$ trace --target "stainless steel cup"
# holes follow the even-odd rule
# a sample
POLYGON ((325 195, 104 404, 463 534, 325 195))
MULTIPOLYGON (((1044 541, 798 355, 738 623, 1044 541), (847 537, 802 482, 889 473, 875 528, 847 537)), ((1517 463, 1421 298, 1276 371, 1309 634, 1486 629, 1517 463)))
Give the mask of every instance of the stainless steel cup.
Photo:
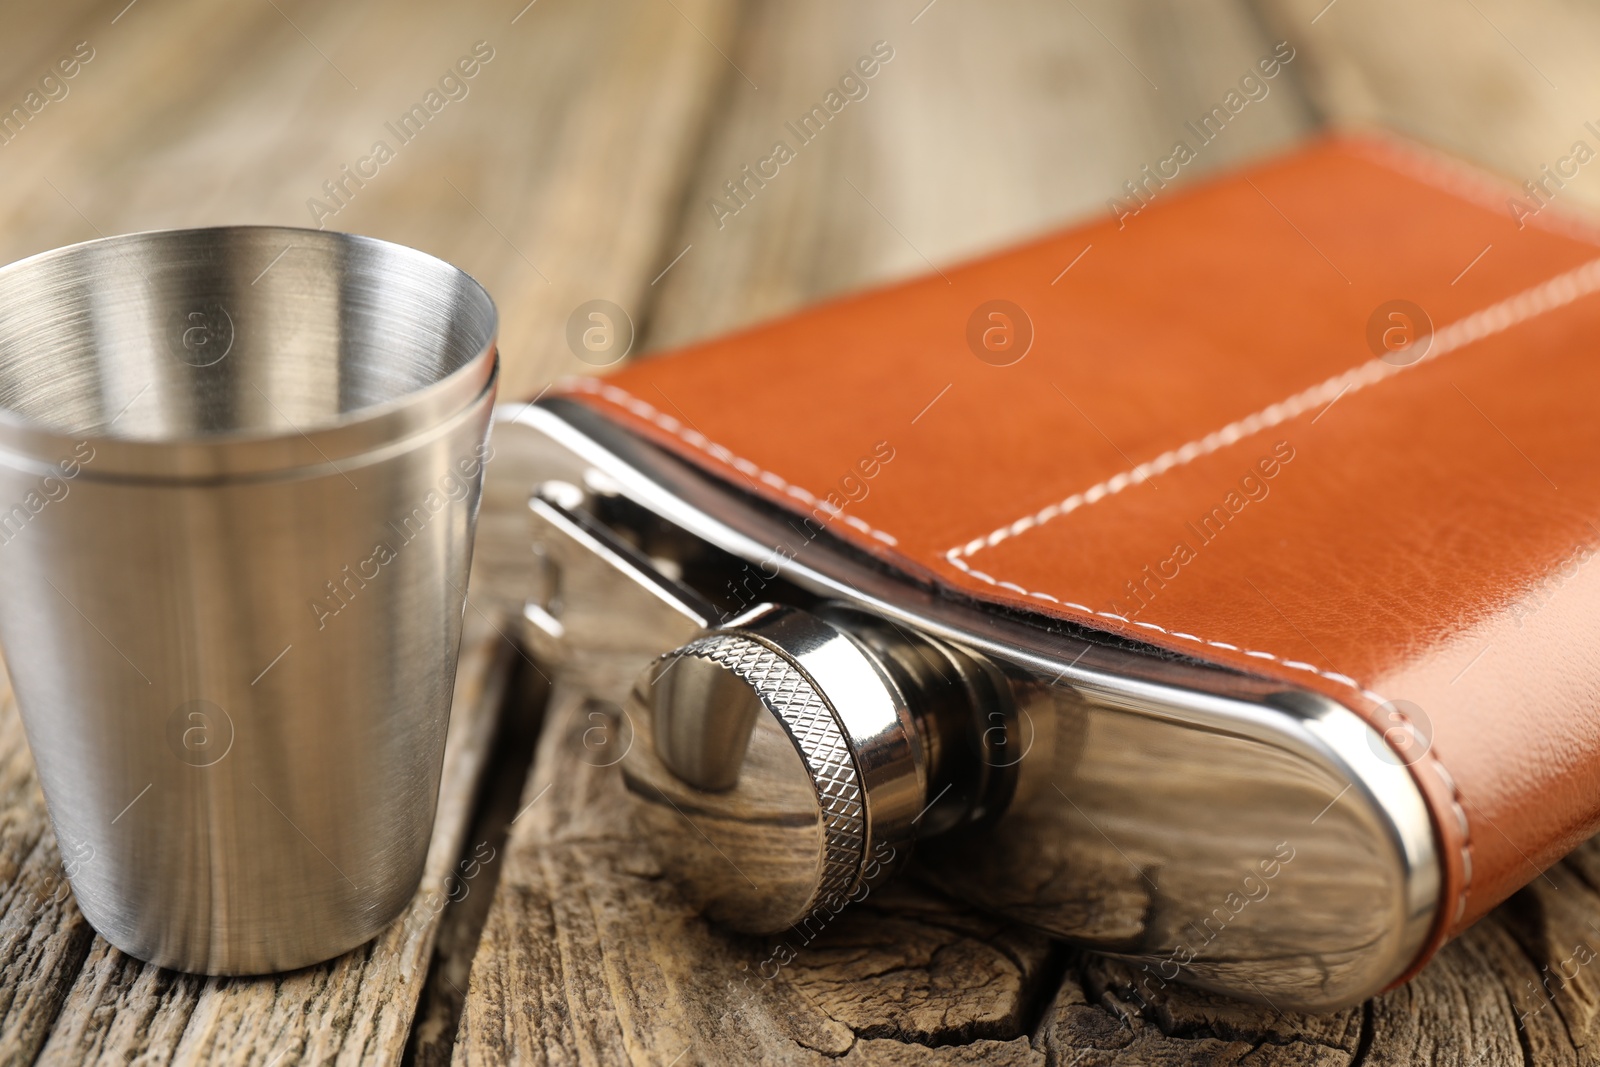
POLYGON ((368 940, 400 912, 420 882, 436 801, 497 368, 495 308, 483 288, 438 258, 381 241, 318 231, 251 227, 162 232, 110 238, 44 253, 0 269, 0 640, 78 905, 96 930, 133 957, 187 971, 238 975, 294 968, 328 958, 368 940))

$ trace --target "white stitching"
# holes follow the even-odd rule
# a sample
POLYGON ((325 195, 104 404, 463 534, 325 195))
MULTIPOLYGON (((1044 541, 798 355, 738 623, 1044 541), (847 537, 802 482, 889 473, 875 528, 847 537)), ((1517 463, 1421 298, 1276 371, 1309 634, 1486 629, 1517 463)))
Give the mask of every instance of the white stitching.
POLYGON ((1380 694, 1364 688, 1349 676, 1324 670, 1306 662, 1283 659, 1274 654, 1260 650, 1243 649, 1231 643, 1200 638, 1188 633, 1173 631, 1154 623, 1137 620, 1116 613, 1096 610, 1084 604, 1061 600, 1051 595, 1024 589, 1011 583, 1003 583, 973 568, 958 556, 947 554, 946 560, 964 572, 988 584, 1012 589, 1023 595, 1047 600, 1060 606, 1129 625, 1157 631, 1168 636, 1238 653, 1248 657, 1270 660, 1292 669, 1310 672, 1353 690, 1379 705, 1389 704, 1388 700, 1380 694))
MULTIPOLYGON (((1600 259, 1596 259, 1473 313, 1436 332, 1428 351, 1412 364, 1394 366, 1376 358, 1200 438, 1118 474, 1094 486, 947 551, 946 559, 960 570, 984 582, 1099 617, 1158 631, 1168 636, 1272 661, 1293 670, 1306 671, 1357 692, 1388 711, 1414 732, 1409 720, 1393 703, 1344 674, 1323 670, 1303 661, 1287 660, 1266 651, 1241 649, 1229 643, 1205 639, 1021 588, 1013 582, 1002 582, 968 565, 964 558, 1134 485, 1295 417, 1319 405, 1382 380, 1407 368, 1427 362, 1600 291, 1600 259)), ((1473 878, 1471 827, 1458 785, 1430 746, 1425 758, 1449 792, 1451 810, 1459 825, 1462 880, 1450 926, 1454 927, 1465 913, 1473 878)))
POLYGON ((840 507, 818 498, 803 488, 788 482, 775 473, 766 470, 732 452, 624 390, 591 377, 573 377, 559 383, 559 389, 596 394, 654 424, 714 458, 851 526, 889 546, 898 546, 897 539, 860 519, 844 513, 840 507))
MULTIPOLYGON (((1350 676, 1322 669, 1303 661, 1287 660, 1267 651, 1243 649, 1231 643, 1205 639, 1183 632, 1173 631, 1154 623, 1134 620, 1116 613, 1095 610, 1083 604, 1061 600, 1051 595, 1022 589, 1012 583, 1002 583, 971 567, 952 550, 946 556, 947 560, 962 571, 989 584, 1017 590, 1022 595, 1043 599, 1063 607, 1130 625, 1160 632, 1168 636, 1241 654, 1247 657, 1269 660, 1291 669, 1308 672, 1350 689, 1382 708, 1415 734, 1415 727, 1400 708, 1377 692, 1363 687, 1350 676)), ((1472 882, 1472 860, 1470 828, 1459 791, 1453 778, 1432 749, 1431 744, 1425 755, 1430 765, 1449 790, 1452 812, 1459 823, 1461 835, 1460 845, 1463 879, 1450 925, 1455 925, 1464 913, 1472 882)))
POLYGON ((1436 359, 1600 290, 1600 259, 1596 259, 1471 314, 1435 332, 1427 352, 1409 365, 1392 365, 1377 357, 1177 448, 1010 523, 946 552, 947 558, 972 555, 1147 480, 1152 474, 1162 474, 1337 399, 1345 392, 1357 391, 1405 370, 1436 359))
MULTIPOLYGON (((1430 762, 1450 792, 1452 812, 1457 820, 1461 836, 1460 848, 1463 871, 1463 888, 1458 898, 1456 910, 1451 919, 1451 927, 1459 923, 1464 913, 1467 902, 1468 890, 1472 881, 1473 869, 1471 825, 1464 808, 1462 798, 1454 779, 1442 762, 1433 756, 1430 746, 1429 754, 1430 762)), ((1396 709, 1395 714, 1409 726, 1409 720, 1396 709)))
MULTIPOLYGON (((595 394, 646 419, 720 461, 732 465, 736 462, 752 469, 760 480, 816 507, 837 513, 839 509, 827 504, 805 490, 715 444, 698 432, 687 429, 678 421, 624 390, 591 377, 576 377, 560 382, 560 389, 595 394)), ((1171 631, 1157 624, 1132 619, 1116 613, 1098 611, 1083 604, 1062 600, 1050 594, 1028 590, 1015 583, 1004 582, 972 567, 954 549, 945 555, 947 560, 962 571, 988 584, 1026 596, 1042 599, 1063 607, 1155 631, 1171 636, 1254 657, 1271 660, 1292 668, 1308 671, 1356 690, 1379 705, 1389 702, 1379 694, 1364 689, 1347 676, 1326 671, 1304 662, 1283 660, 1271 653, 1257 650, 1244 650, 1230 643, 1204 639, 1185 633, 1171 631)), ((892 545, 899 543, 895 539, 850 516, 840 515, 846 521, 892 545)))
MULTIPOLYGON (((1459 199, 1497 213, 1507 210, 1507 199, 1524 195, 1524 190, 1470 167, 1447 155, 1429 150, 1409 142, 1378 136, 1350 140, 1346 145, 1364 158, 1412 179, 1422 181, 1459 199)), ((1587 219, 1566 210, 1556 209, 1547 214, 1542 208, 1526 217, 1526 222, 1558 235, 1590 244, 1600 244, 1600 231, 1587 219)))

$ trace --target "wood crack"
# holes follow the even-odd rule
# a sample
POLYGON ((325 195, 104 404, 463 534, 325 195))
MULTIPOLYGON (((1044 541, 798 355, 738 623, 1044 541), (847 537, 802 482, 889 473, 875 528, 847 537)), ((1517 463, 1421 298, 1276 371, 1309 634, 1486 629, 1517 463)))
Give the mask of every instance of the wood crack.
POLYGON ((463 894, 445 906, 426 980, 420 991, 403 1062, 404 1067, 432 1067, 449 1063, 466 997, 472 963, 504 865, 503 858, 512 822, 517 816, 522 786, 530 770, 549 697, 549 681, 531 665, 518 658, 498 712, 489 761, 475 796, 469 832, 463 838, 448 895, 463 894))

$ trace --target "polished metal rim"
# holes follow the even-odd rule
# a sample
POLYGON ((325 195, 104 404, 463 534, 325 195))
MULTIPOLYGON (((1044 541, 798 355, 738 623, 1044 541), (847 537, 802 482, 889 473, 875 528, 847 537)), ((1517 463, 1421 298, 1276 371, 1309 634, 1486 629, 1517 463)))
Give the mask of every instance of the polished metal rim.
POLYGON ((17 467, 56 462, 85 440, 95 449, 95 463, 84 468, 84 476, 187 481, 267 475, 337 462, 408 437, 473 404, 493 384, 497 370, 498 313, 486 289, 466 272, 425 252, 380 239, 337 232, 277 226, 230 226, 140 232, 97 239, 42 252, 0 268, 0 286, 24 274, 59 272, 70 276, 76 265, 109 250, 124 258, 146 256, 205 242, 224 243, 253 240, 347 258, 354 250, 410 268, 430 280, 468 294, 480 319, 476 352, 436 380, 396 397, 342 411, 335 416, 281 430, 246 430, 174 436, 157 440, 93 431, 76 433, 0 406, 0 454, 17 467))

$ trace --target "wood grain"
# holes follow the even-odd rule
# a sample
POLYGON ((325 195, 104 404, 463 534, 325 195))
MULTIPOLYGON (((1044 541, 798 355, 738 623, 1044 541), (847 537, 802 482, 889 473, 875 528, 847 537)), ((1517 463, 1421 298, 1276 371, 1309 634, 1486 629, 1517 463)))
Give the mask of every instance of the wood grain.
MULTIPOLYGON (((675 0, 675 5, 641 0, 541 0, 531 5, 482 0, 451 4, 248 4, 219 8, 202 0, 135 3, 121 2, 57 15, 40 28, 24 73, 76 40, 87 40, 95 52, 61 101, 47 105, 12 143, 0 147, 0 261, 104 234, 167 227, 251 223, 333 227, 422 247, 469 270, 495 294, 502 317, 502 398, 526 397, 557 375, 589 369, 565 345, 565 320, 582 301, 602 297, 634 309, 663 263, 657 261, 705 115, 729 69, 714 42, 727 37, 735 8, 729 0, 675 0), (480 41, 494 56, 405 144, 391 127, 480 41), (336 202, 323 190, 383 140, 395 157, 336 202), (323 216, 307 207, 314 198, 339 210, 323 216)), ((16 96, 34 76, 19 72, 7 91, 16 96)))
MULTIPOLYGON (((604 297, 630 311, 650 351, 737 327, 852 289, 931 270, 1078 217, 1095 216, 1280 38, 1294 44, 1297 59, 1196 161, 1183 180, 1277 149, 1327 121, 1390 124, 1524 181, 1565 154, 1600 114, 1600 14, 1561 2, 1293 0, 1051 4, 1036 0, 781 4, 724 0, 471 0, 458 4, 207 4, 199 0, 70 0, 8 15, 24 31, 0 35, 0 105, 18 101, 57 58, 85 39, 96 55, 0 154, 0 260, 125 229, 244 222, 315 225, 308 202, 359 157, 478 40, 495 49, 463 99, 450 102, 325 224, 414 244, 464 265, 494 291, 503 312, 504 397, 530 397, 558 374, 591 370, 567 348, 565 323, 580 302, 604 297), (894 50, 867 89, 804 145, 787 129, 880 40, 894 50), (796 152, 775 178, 729 202, 725 186, 785 139, 796 152)), ((614 708, 594 702, 619 667, 583 657, 563 667, 537 742, 496 718, 497 694, 517 656, 499 634, 521 578, 479 570, 426 889, 400 926, 331 964, 261 981, 209 980, 146 968, 96 939, 71 901, 12 701, 0 702, 0 1062, 493 1063, 1199 1064, 1600 1063, 1600 845, 1590 842, 1443 951, 1415 982, 1354 1009, 1316 1018, 1282 1013, 1175 986, 1142 1001, 1129 969, 971 912, 910 878, 880 890, 780 967, 774 941, 728 935, 687 910, 626 823, 609 749, 622 735, 614 708), (462 903, 439 906, 444 877, 483 845, 495 851, 462 903)), ((1600 204, 1600 183, 1585 170, 1555 197, 1580 209, 1600 204)), ((513 568, 519 551, 498 543, 480 559, 513 568)), ((517 524, 494 522, 485 536, 520 545, 517 524)))
MULTIPOLYGON (((1474 0, 1467 5, 1434 0, 1389 5, 1359 0, 1259 0, 1265 22, 1304 52, 1307 89, 1316 106, 1331 122, 1392 127, 1501 172, 1512 186, 1543 177, 1541 166, 1554 166, 1581 139, 1600 152, 1600 137, 1585 125, 1600 119, 1600 71, 1593 61, 1595 42, 1600 39, 1600 12, 1591 6, 1547 1, 1474 0)), ((1588 166, 1555 192, 1554 202, 1590 211, 1600 208, 1600 176, 1587 173, 1588 166)))
POLYGON ((626 820, 620 775, 614 764, 628 731, 587 695, 603 665, 577 665, 559 684, 523 800, 525 811, 512 831, 501 881, 478 951, 455 1057, 457 1063, 637 1063, 822 1062, 845 1054, 872 1063, 871 1045, 947 1047, 1017 1039, 1031 1021, 1031 1008, 1056 977, 1052 947, 1041 937, 934 905, 910 886, 891 890, 844 915, 817 941, 784 966, 775 943, 713 929, 680 900, 626 820))
POLYGON ((7 680, 0 706, 0 851, 0 969, 0 1063, 28 1062, 43 1042, 90 947, 93 932, 78 911, 63 876, 62 864, 7 680))
MULTIPOLYGON (((661 282, 647 329, 651 347, 673 345, 783 313, 832 294, 932 270, 1086 216, 1100 217, 1142 166, 1166 157, 1188 121, 1216 103, 1273 45, 1246 9, 1232 2, 1065 5, 1017 0, 975 6, 941 1, 921 12, 926 0, 869 6, 833 1, 799 14, 780 4, 754 5, 735 60, 761 85, 760 93, 736 92, 712 128, 702 164, 690 180, 679 230, 669 248, 694 247, 661 282), (880 40, 894 50, 859 101, 849 103, 812 141, 802 145, 789 128, 880 40), (747 187, 747 206, 721 220, 708 205, 779 139, 791 144, 797 156, 762 188, 747 187)), ((1264 100, 1250 106, 1182 173, 1185 180, 1285 145, 1310 130, 1310 113, 1290 65, 1264 100)))
POLYGON ((519 656, 509 682, 508 698, 483 777, 475 818, 467 838, 472 858, 484 857, 483 870, 471 879, 457 877, 450 903, 440 917, 429 981, 420 996, 405 1060, 416 1067, 437 1067, 449 1064, 464 1007, 472 962, 498 885, 506 841, 519 809, 520 790, 527 777, 549 696, 549 682, 543 671, 519 656))

